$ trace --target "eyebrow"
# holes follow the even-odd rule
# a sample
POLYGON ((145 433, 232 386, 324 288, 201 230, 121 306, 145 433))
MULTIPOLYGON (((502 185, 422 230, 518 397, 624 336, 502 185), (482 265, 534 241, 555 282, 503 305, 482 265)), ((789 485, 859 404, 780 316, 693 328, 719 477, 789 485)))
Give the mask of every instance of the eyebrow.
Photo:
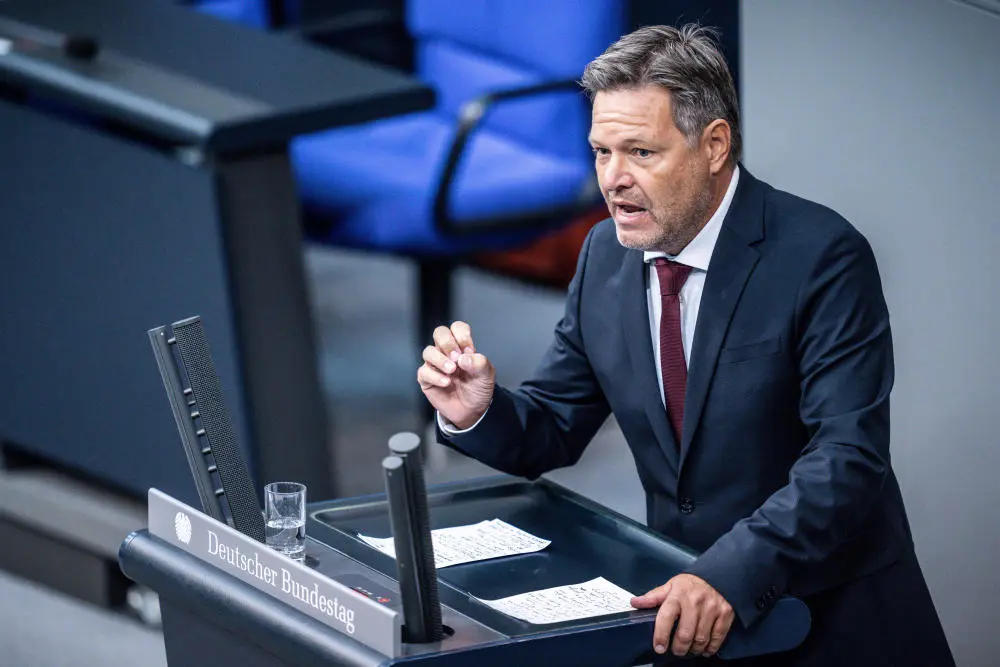
MULTIPOLYGON (((620 145, 625 146, 640 144, 652 146, 656 143, 648 139, 643 139, 636 137, 628 137, 620 142, 620 145)), ((598 142, 593 139, 593 137, 588 136, 588 142, 592 145, 597 145, 606 146, 602 142, 598 142)))

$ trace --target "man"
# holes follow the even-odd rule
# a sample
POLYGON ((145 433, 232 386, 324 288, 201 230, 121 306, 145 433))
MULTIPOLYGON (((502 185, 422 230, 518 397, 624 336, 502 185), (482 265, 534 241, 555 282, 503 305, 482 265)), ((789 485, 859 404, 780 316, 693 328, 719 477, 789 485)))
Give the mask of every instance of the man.
POLYGON ((954 663, 917 562, 904 507, 889 457, 889 395, 893 381, 892 337, 875 259, 864 237, 833 211, 773 189, 740 167, 741 139, 736 95, 728 69, 709 32, 697 26, 644 28, 622 38, 588 66, 581 81, 593 101, 591 135, 597 175, 613 218, 597 225, 586 240, 554 340, 534 378, 513 392, 494 385, 494 367, 476 347, 468 324, 439 327, 418 371, 419 384, 439 415, 440 436, 450 445, 502 471, 531 478, 576 461, 609 412, 614 413, 633 454, 646 495, 649 526, 703 553, 687 571, 632 601, 637 608, 659 607, 653 640, 656 652, 711 657, 718 651, 734 621, 749 627, 783 594, 799 596, 810 607, 814 625, 804 645, 784 655, 767 656, 760 664, 948 666, 954 663))

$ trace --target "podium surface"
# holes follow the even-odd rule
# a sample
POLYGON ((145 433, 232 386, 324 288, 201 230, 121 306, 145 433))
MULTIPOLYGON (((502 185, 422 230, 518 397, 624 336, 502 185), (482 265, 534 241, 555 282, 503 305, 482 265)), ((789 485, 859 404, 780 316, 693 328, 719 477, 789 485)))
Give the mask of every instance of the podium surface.
MULTIPOLYGON (((160 593, 169 664, 198 665, 239 658, 243 665, 482 665, 549 666, 553 664, 626 665, 649 663, 656 610, 640 610, 538 626, 501 613, 480 602, 524 592, 586 581, 601 576, 637 595, 664 582, 696 558, 693 552, 556 484, 498 477, 433 487, 427 491, 432 528, 442 528, 498 518, 552 543, 540 552, 457 565, 438 570, 443 622, 449 631, 441 642, 407 644, 399 618, 388 619, 401 611, 393 559, 363 542, 358 535, 388 536, 389 521, 385 497, 380 495, 311 504, 307 516, 307 565, 275 565, 274 581, 303 581, 306 591, 314 574, 334 583, 316 586, 316 599, 352 600, 353 637, 346 634, 342 619, 294 609, 284 588, 299 590, 295 584, 269 584, 259 565, 244 567, 236 578, 217 556, 200 553, 207 547, 178 544, 171 506, 156 519, 151 495, 150 533, 132 535, 121 548, 120 561, 126 575, 160 593), (362 623, 378 624, 381 633, 400 632, 395 638, 363 633, 362 623)), ((809 611, 801 601, 786 597, 749 630, 735 626, 719 655, 723 658, 735 658, 791 649, 803 640, 809 628, 809 611)), ((247 538, 244 555, 274 563, 291 562, 247 538)))

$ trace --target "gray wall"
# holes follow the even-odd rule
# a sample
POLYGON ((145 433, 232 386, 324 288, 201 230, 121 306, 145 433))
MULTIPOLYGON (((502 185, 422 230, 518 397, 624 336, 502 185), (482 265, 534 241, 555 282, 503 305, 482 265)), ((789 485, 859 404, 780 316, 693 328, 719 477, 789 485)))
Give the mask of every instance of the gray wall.
POLYGON ((997 598, 1000 587, 1000 504, 998 423, 1000 386, 998 292, 1000 268, 1000 1, 976 0, 981 7, 996 7, 996 14, 953 0, 758 0, 742 4, 743 105, 748 169, 773 185, 831 206, 847 217, 869 238, 878 256, 894 328, 898 380, 893 395, 893 458, 913 525, 918 553, 959 665, 966 667, 1000 665, 997 598))

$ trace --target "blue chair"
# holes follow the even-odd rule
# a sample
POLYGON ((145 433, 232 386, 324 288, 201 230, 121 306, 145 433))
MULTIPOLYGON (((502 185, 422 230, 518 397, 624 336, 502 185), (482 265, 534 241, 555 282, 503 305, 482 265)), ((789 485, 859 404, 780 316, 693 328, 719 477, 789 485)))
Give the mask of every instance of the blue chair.
MULTIPOLYGON (((456 265, 474 253, 519 248, 591 211, 601 202, 586 137, 589 127, 589 105, 576 83, 586 64, 628 29, 629 0, 471 0, 382 0, 382 12, 360 11, 349 3, 339 8, 340 14, 317 28, 332 34, 334 46, 352 33, 393 22, 393 6, 405 6, 404 25, 412 43, 415 74, 435 89, 439 103, 432 111, 298 137, 290 147, 309 239, 321 244, 394 254, 418 260, 418 336, 422 341, 436 324, 451 320, 451 274, 456 265)), ((200 9, 233 20, 273 30, 267 9, 293 0, 197 0, 200 9)))
POLYGON ((267 29, 272 26, 270 0, 196 0, 193 4, 198 11, 235 23, 241 24, 260 29, 267 29))
POLYGON ((404 0, 172 0, 208 15, 252 28, 285 33, 291 37, 352 54, 367 60, 405 71, 412 71, 412 43, 403 21, 404 0))
POLYGON ((587 136, 590 106, 576 83, 586 64, 626 30, 624 0, 489 0, 408 0, 405 20, 415 46, 415 74, 435 88, 439 104, 431 111, 298 137, 290 148, 310 238, 321 243, 416 258, 420 265, 419 338, 425 339, 434 325, 450 320, 450 273, 456 262, 474 252, 518 247, 568 222, 599 200, 587 136))

